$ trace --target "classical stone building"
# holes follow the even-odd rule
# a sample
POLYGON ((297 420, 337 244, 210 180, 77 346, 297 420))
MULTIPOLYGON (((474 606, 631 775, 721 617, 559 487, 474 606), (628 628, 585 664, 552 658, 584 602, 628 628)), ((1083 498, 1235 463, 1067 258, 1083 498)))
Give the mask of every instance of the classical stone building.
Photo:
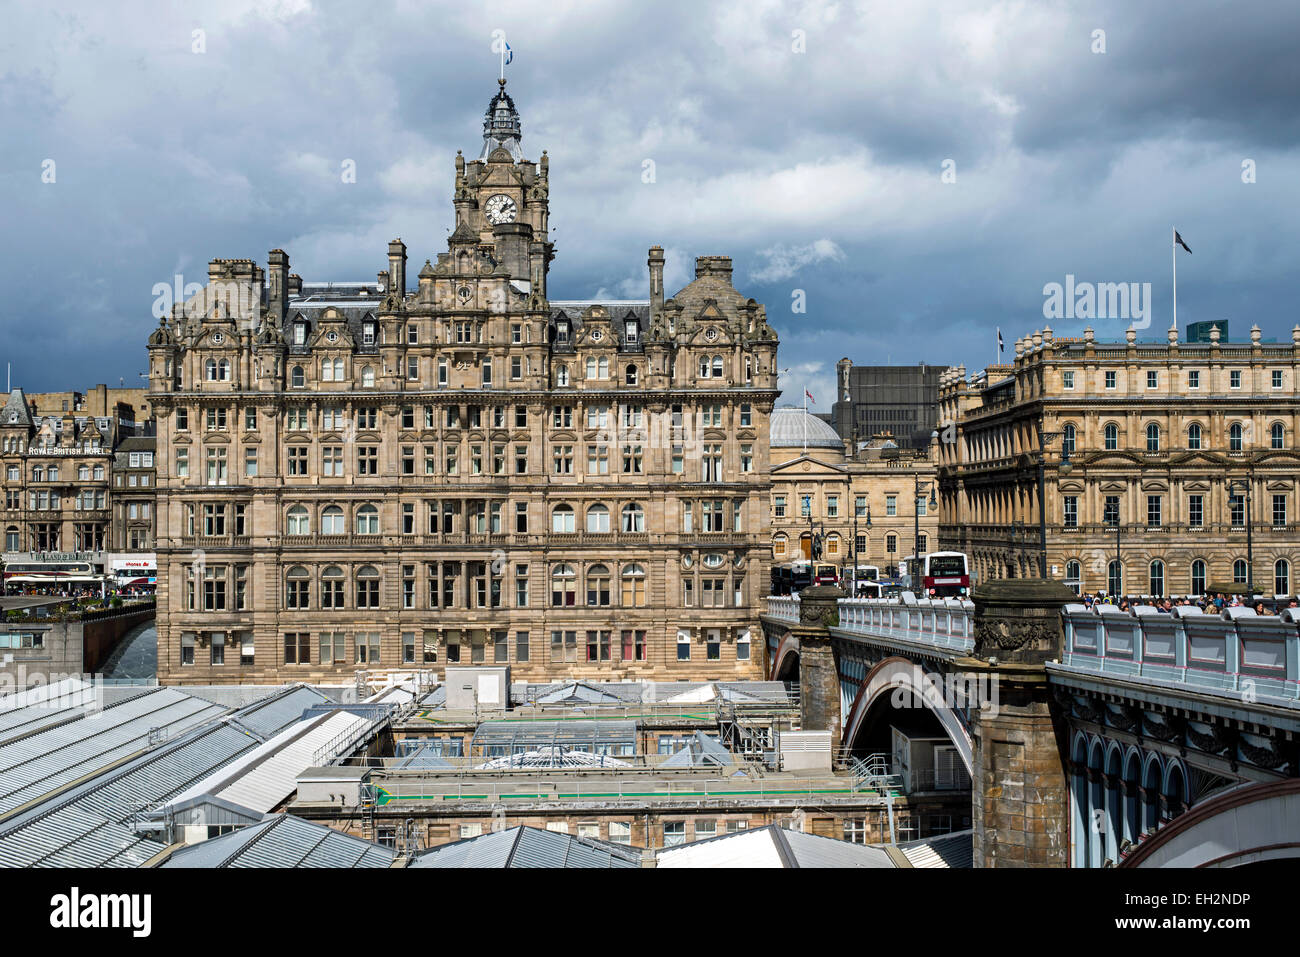
POLYGON ((964 367, 948 370, 941 389, 941 429, 953 427, 954 443, 941 443, 940 467, 943 546, 970 552, 976 580, 1039 575, 1039 462, 1043 463, 1048 574, 1079 590, 1161 595, 1201 594, 1213 583, 1252 583, 1265 594, 1294 594, 1300 539, 1296 530, 1298 387, 1300 326, 1289 343, 1264 342, 1256 326, 1247 342, 1226 342, 1214 331, 1207 343, 1180 342, 1171 328, 1165 342, 1139 342, 1133 329, 1122 342, 1100 342, 1089 328, 1081 339, 1060 339, 1048 328, 1016 342, 1014 363, 990 367, 967 380, 964 367))
POLYGON ((489 105, 478 159, 455 158, 454 231, 408 289, 406 245, 395 239, 375 282, 304 284, 281 249, 271 251, 266 271, 249 260, 214 260, 207 287, 164 320, 149 339, 150 401, 158 420, 159 678, 165 682, 330 680, 364 669, 508 662, 514 679, 760 676, 757 620, 768 579, 768 418, 776 393, 776 337, 761 305, 735 291, 728 257, 700 257, 693 282, 666 299, 662 248, 649 249, 647 300, 610 302, 549 300, 549 158, 523 159, 519 116, 503 85, 489 105))
POLYGON ((84 559, 100 572, 111 572, 110 553, 148 551, 152 538, 153 486, 153 438, 134 434, 143 427, 129 404, 104 401, 101 386, 99 404, 77 401, 64 411, 41 412, 38 402, 19 389, 12 390, 0 412, 0 466, 4 496, 0 521, 5 559, 11 562, 51 553, 84 559), (129 467, 133 478, 118 477, 118 458, 124 471, 129 467), (118 491, 131 493, 119 498, 118 491))
POLYGON ((772 412, 770 436, 772 487, 771 545, 773 562, 779 564, 811 557, 813 535, 822 536, 822 560, 835 565, 869 564, 877 566, 884 576, 896 575, 902 558, 937 547, 939 510, 929 508, 929 495, 936 490, 936 445, 933 439, 928 449, 900 449, 889 434, 876 435, 855 452, 821 419, 797 407, 781 407, 772 412))

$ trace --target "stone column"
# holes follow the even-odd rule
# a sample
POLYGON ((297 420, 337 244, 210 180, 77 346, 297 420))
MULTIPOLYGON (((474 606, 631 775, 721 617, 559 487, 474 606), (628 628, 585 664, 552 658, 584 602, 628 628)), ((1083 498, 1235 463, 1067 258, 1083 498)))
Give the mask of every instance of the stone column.
POLYGON ((806 588, 800 592, 800 624, 790 630, 799 639, 800 667, 801 724, 804 730, 830 730, 832 755, 838 753, 841 743, 842 725, 839 679, 828 627, 838 624, 838 601, 846 594, 833 584, 806 588))
POLYGON ((1053 712, 1045 664, 1060 658, 1062 643, 1060 608, 1077 597, 1059 581, 1036 579, 1008 579, 989 582, 975 588, 975 648, 971 658, 957 661, 957 668, 990 683, 987 706, 972 703, 971 728, 974 741, 974 772, 972 776, 972 821, 974 829, 974 863, 976 867, 1038 866, 1059 868, 1069 865, 1069 774, 1064 722, 1053 712))

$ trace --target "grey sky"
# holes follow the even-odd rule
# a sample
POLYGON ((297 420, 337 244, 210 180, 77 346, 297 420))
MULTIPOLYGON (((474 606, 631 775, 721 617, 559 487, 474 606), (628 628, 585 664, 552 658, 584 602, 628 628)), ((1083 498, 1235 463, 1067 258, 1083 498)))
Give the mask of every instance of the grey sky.
MULTIPOLYGON (((491 31, 503 28, 515 54, 508 85, 522 116, 526 155, 551 155, 554 298, 645 297, 647 247, 666 247, 670 288, 689 280, 694 255, 731 254, 738 288, 765 303, 782 340, 785 400, 799 401, 806 386, 829 411, 835 361, 984 365, 994 359, 994 327, 1010 342, 1043 326, 1043 285, 1054 281, 1151 282, 1155 311, 1143 338, 1163 338, 1170 321, 1170 225, 1176 225, 1195 253, 1179 253, 1179 321, 1231 319, 1234 339, 1258 322, 1265 336, 1287 340, 1297 320, 1288 285, 1300 239, 1296 219, 1300 6, 1288 3, 925 3, 497 3, 485 8, 409 3, 218 2, 179 5, 0 4, 1 199, 7 227, 0 236, 0 361, 13 361, 15 383, 34 390, 140 382, 156 282, 203 281, 209 258, 255 257, 282 246, 306 280, 374 278, 392 237, 404 238, 416 267, 446 248, 454 152, 477 156, 483 111, 496 86, 491 31), (357 183, 341 182, 343 161, 356 161, 357 183), (805 291, 807 314, 791 313, 794 290, 805 291), (193 30, 205 30, 206 52, 192 53, 193 30), (1242 182, 1242 161, 1254 160, 1257 182, 1242 182), (1096 29, 1105 30, 1106 53, 1092 53, 1096 29), (55 161, 55 183, 42 183, 44 161, 55 161), (654 160, 655 182, 643 183, 644 161, 654 160), (941 180, 946 159, 955 164, 955 183, 941 180)), ((1099 338, 1122 338, 1126 319, 1093 319, 1099 338)))

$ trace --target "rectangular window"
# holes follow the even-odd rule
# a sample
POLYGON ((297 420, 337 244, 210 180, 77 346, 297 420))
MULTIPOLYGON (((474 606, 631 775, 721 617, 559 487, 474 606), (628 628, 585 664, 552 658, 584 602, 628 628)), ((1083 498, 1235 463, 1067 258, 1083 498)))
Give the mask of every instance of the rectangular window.
POLYGON ((1286 526, 1287 522, 1287 496, 1284 494, 1272 494, 1272 523, 1274 528, 1281 528, 1286 526))
POLYGON ((886 496, 886 515, 889 517, 893 517, 897 515, 897 496, 892 494, 886 496))
POLYGON ((1188 370, 1188 389, 1199 389, 1200 383, 1200 370, 1188 370))
POLYGON ((1161 526, 1162 512, 1162 496, 1158 495, 1147 495, 1147 502, 1148 507, 1147 528, 1156 528, 1161 526))
POLYGON ((306 476, 308 472, 307 455, 309 450, 304 446, 288 446, 287 451, 287 475, 292 476, 306 476))
POLYGON ((1157 371, 1153 370, 1149 370, 1147 373, 1147 389, 1153 389, 1158 388, 1159 380, 1159 375, 1157 371))
POLYGON ((1064 507, 1063 511, 1065 528, 1076 528, 1078 525, 1078 497, 1073 495, 1064 496, 1064 507))
POLYGON ((1241 370, 1230 370, 1230 389, 1241 389, 1241 370))
POLYGON ((515 657, 516 663, 527 663, 529 660, 529 632, 525 631, 517 631, 515 643, 515 657))
POLYGON ((256 477, 258 473, 257 452, 257 448, 247 448, 245 451, 245 477, 256 477))
POLYGON ((1200 494, 1191 494, 1188 500, 1188 523, 1191 528, 1199 528, 1203 527, 1204 521, 1204 497, 1200 494))
POLYGON ((178 448, 176 452, 176 476, 179 478, 187 478, 189 475, 189 460, 188 449, 182 448, 178 448))
POLYGON ((1283 374, 1282 370, 1271 370, 1271 385, 1273 389, 1281 389, 1283 386, 1283 374))
POLYGON ((783 495, 774 495, 773 500, 774 518, 784 518, 786 515, 786 497, 783 495))
POLYGON ((1230 522, 1234 529, 1239 529, 1245 527, 1245 499, 1243 494, 1235 493, 1229 496, 1230 522))
POLYGON ((1073 390, 1075 387, 1075 375, 1074 371, 1065 371, 1062 373, 1063 379, 1063 388, 1067 390, 1073 390))
POLYGON ((677 637, 677 660, 682 661, 689 661, 691 656, 690 639, 690 634, 686 631, 679 631, 677 637))

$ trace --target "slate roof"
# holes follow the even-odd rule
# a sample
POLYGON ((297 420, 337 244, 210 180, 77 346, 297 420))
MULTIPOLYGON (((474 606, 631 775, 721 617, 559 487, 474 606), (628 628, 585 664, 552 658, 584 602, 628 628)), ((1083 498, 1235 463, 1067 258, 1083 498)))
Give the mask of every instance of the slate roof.
POLYGON ((15 388, 9 394, 4 406, 0 411, 0 426, 7 426, 11 427, 20 426, 32 427, 33 425, 27 400, 22 388, 15 388))
POLYGON ((430 849, 417 855, 408 867, 415 868, 632 868, 640 866, 640 851, 631 847, 525 826, 518 826, 430 849))

